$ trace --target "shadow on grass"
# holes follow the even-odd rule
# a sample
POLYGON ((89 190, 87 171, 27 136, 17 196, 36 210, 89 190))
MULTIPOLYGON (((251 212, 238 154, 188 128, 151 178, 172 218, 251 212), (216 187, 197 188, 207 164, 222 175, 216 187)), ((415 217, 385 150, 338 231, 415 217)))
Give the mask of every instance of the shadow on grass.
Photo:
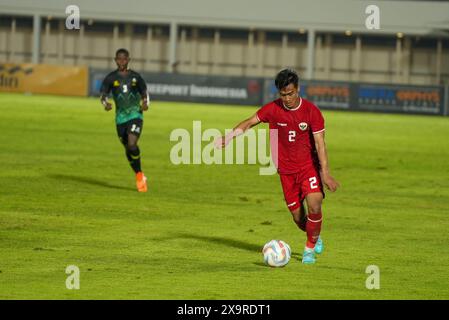
MULTIPOLYGON (((200 240, 209 242, 230 247, 241 249, 253 252, 262 252, 263 245, 253 244, 233 239, 220 237, 208 236, 197 235, 187 234, 183 233, 178 235, 180 238, 200 240)), ((291 258, 302 258, 302 253, 291 252, 291 258)))
POLYGON ((180 238, 191 239, 205 241, 221 245, 225 245, 226 246, 245 250, 253 252, 261 252, 263 246, 258 245, 245 242, 238 240, 220 237, 208 236, 195 235, 189 234, 179 234, 180 238))
POLYGON ((301 258, 302 260, 302 252, 301 254, 297 253, 293 253, 292 251, 291 256, 293 258, 300 259, 301 258))
MULTIPOLYGON (((261 255, 263 246, 256 244, 249 243, 242 241, 228 238, 211 236, 206 236, 181 233, 176 236, 176 238, 188 239, 192 239, 196 240, 205 241, 216 244, 245 250, 252 252, 259 252, 261 255)), ((296 259, 302 258, 302 254, 292 252, 291 257, 292 259, 296 259)), ((257 266, 266 268, 268 266, 262 262, 254 262, 253 264, 257 266)))
POLYGON ((114 189, 132 191, 136 191, 136 189, 134 188, 121 186, 110 184, 104 181, 94 179, 89 177, 75 176, 71 175, 55 174, 49 174, 48 177, 54 179, 67 181, 66 180, 97 186, 114 189))
POLYGON ((260 262, 254 262, 253 264, 257 266, 263 267, 265 268, 268 266, 264 263, 260 262))

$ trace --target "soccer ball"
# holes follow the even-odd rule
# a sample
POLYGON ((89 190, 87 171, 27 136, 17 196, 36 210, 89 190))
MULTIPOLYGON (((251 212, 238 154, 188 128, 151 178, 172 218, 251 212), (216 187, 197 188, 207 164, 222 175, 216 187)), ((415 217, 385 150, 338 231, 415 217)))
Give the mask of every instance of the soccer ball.
POLYGON ((288 244, 281 240, 272 240, 265 244, 262 251, 264 258, 264 262, 268 265, 272 267, 282 267, 286 265, 289 261, 291 257, 291 250, 288 244))

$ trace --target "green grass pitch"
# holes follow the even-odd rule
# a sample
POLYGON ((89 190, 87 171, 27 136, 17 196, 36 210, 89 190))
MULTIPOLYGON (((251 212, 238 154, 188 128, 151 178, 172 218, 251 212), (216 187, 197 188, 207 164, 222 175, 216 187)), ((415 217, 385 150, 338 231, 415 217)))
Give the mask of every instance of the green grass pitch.
POLYGON ((259 176, 259 165, 173 165, 170 161, 170 132, 177 127, 192 130, 192 121, 201 119, 203 128, 229 128, 255 112, 257 108, 183 103, 154 102, 145 116, 144 130, 140 142, 144 170, 149 179, 149 193, 139 194, 135 189, 134 177, 116 135, 112 112, 106 114, 97 99, 0 94, 0 299, 351 299, 449 299, 449 118, 323 111, 326 121, 326 137, 332 173, 342 186, 335 194, 327 193, 323 209, 324 219, 322 233, 326 249, 314 265, 303 265, 299 261, 306 237, 293 222, 284 203, 278 176, 259 176), (292 246, 293 257, 285 268, 264 267, 260 250, 270 239, 282 239, 292 246), (80 290, 67 290, 65 268, 74 264, 80 268, 80 290), (380 289, 368 290, 365 285, 368 265, 377 265, 380 271, 380 289))

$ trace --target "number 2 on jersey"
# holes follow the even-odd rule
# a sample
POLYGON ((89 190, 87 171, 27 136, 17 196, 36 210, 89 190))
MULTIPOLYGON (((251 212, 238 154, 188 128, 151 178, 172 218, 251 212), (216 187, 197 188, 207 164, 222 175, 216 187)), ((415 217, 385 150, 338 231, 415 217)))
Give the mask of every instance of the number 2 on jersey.
POLYGON ((296 131, 289 131, 289 136, 288 138, 289 142, 294 142, 295 140, 296 135, 296 131))

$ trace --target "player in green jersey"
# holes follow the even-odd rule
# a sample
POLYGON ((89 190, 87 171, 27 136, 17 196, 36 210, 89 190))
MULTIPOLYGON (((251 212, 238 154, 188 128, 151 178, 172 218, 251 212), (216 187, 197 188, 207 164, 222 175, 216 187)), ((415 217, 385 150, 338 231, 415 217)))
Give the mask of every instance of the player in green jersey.
POLYGON ((136 175, 136 184, 139 192, 147 192, 147 187, 146 178, 141 169, 140 150, 137 143, 143 128, 143 111, 148 110, 149 100, 146 83, 138 73, 128 68, 128 64, 130 59, 128 50, 122 48, 116 51, 115 59, 118 69, 108 74, 102 83, 100 100, 106 111, 112 110, 112 105, 108 100, 108 96, 111 91, 116 108, 116 115, 115 119, 116 123, 117 133, 121 142, 124 146, 126 151, 126 156, 130 164, 136 175))

